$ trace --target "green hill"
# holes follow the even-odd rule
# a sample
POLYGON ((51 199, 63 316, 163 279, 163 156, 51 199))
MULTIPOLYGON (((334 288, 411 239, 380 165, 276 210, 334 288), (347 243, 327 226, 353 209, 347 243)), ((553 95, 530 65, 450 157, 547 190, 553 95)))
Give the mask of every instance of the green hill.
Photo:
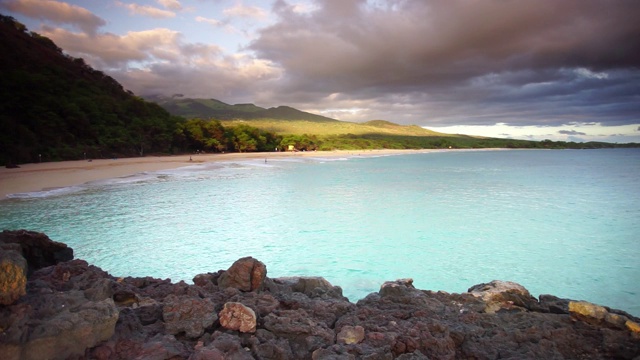
POLYGON ((286 106, 267 108, 259 107, 253 104, 239 104, 231 105, 215 99, 199 99, 175 97, 151 96, 146 98, 157 103, 171 113, 178 116, 182 116, 188 119, 195 118, 225 120, 243 119, 243 120, 266 119, 289 120, 300 120, 314 122, 336 122, 337 120, 322 116, 298 110, 294 108, 286 106))
POLYGON ((129 156, 150 153, 167 153, 171 151, 176 125, 184 120, 171 115, 157 104, 145 101, 126 90, 113 78, 88 66, 83 59, 68 56, 48 38, 27 30, 25 26, 11 17, 0 15, 0 129, 0 139, 3 149, 0 153, 0 164, 120 156, 129 156))
POLYGON ((154 96, 146 99, 156 102, 172 114, 192 119, 213 119, 221 121, 225 126, 236 126, 242 124, 248 124, 255 127, 282 135, 295 134, 326 135, 362 135, 367 134, 413 136, 432 136, 453 137, 457 136, 432 131, 415 125, 405 126, 382 120, 376 120, 360 123, 342 121, 306 112, 287 106, 272 107, 267 109, 259 107, 253 104, 242 104, 230 105, 215 99, 199 99, 175 97, 166 97, 154 96))

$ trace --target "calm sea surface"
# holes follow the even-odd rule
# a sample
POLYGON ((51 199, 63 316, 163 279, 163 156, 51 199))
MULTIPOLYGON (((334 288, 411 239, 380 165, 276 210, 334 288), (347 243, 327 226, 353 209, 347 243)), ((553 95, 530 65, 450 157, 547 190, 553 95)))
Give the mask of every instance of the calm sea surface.
POLYGON ((535 296, 546 293, 603 304, 640 316, 640 149, 595 150, 443 152, 394 156, 272 160, 203 164, 175 170, 143 174, 53 191, 15 195, 12 199, 0 201, 0 229, 26 229, 39 231, 74 248, 75 255, 117 276, 149 276, 189 281, 197 274, 225 269, 242 256, 252 256, 266 263, 270 277, 303 275, 324 277, 341 288, 353 302, 378 289, 384 281, 412 277, 417 288, 462 293, 472 285, 497 279, 515 281, 525 286, 535 296))

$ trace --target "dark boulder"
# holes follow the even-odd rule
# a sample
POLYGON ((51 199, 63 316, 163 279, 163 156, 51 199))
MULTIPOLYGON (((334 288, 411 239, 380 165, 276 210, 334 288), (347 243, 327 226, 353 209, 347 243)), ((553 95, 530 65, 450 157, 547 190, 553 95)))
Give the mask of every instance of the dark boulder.
POLYGON ((261 289, 267 274, 266 266, 261 262, 251 257, 244 257, 233 263, 231 267, 220 276, 218 280, 218 286, 221 288, 235 288, 245 292, 254 291, 261 289))
POLYGON ((0 326, 3 330, 0 339, 0 354, 9 354, 2 359, 39 359, 46 358, 59 359, 82 356, 86 350, 113 337, 119 314, 118 310, 110 296, 110 287, 104 284, 109 281, 105 273, 81 260, 74 260, 57 266, 44 268, 35 272, 29 280, 26 295, 15 305, 5 307, 0 310, 0 326))
POLYGON ((10 231, 6 230, 0 233, 0 243, 12 243, 19 244, 22 251, 22 255, 27 261, 30 273, 41 268, 53 265, 73 259, 73 249, 62 243, 53 241, 49 237, 42 233, 24 230, 10 231))

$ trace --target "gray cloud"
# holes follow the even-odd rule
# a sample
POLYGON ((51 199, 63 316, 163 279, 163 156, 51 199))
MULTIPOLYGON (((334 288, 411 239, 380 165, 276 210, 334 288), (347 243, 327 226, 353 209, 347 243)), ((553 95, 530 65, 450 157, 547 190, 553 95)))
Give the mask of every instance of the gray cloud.
MULTIPOLYGON (((608 125, 639 124, 640 117, 640 1, 579 0, 442 1, 428 0, 318 0, 306 7, 280 0, 275 0, 269 15, 260 9, 239 5, 228 10, 221 20, 198 16, 195 22, 208 22, 218 28, 229 26, 230 16, 254 16, 251 24, 242 25, 253 40, 237 54, 228 54, 218 45, 195 43, 170 26, 129 32, 121 35, 95 32, 105 21, 85 9, 58 1, 22 0, 0 0, 0 7, 35 18, 46 19, 48 24, 70 24, 85 31, 79 33, 44 25, 39 29, 72 55, 82 57, 140 95, 182 93, 186 96, 216 98, 229 103, 253 102, 261 106, 288 105, 350 121, 384 119, 400 123, 427 126, 508 124, 546 126, 593 123, 608 125), (262 22, 271 24, 252 33, 262 22)), ((166 9, 178 9, 180 0, 157 0, 166 9)))
POLYGON ((489 124, 496 122, 558 124, 573 121, 595 121, 611 124, 639 122, 640 66, 640 4, 633 2, 612 2, 595 0, 495 1, 471 2, 459 0, 445 1, 386 1, 382 7, 369 7, 364 0, 324 1, 318 1, 317 11, 299 14, 285 1, 277 1, 273 8, 280 20, 261 31, 250 47, 259 57, 270 60, 283 68, 284 76, 278 88, 265 98, 272 101, 303 104, 321 103, 332 94, 341 94, 344 103, 375 102, 380 109, 400 104, 408 106, 405 113, 382 112, 381 116, 401 122, 419 122, 423 125, 452 123, 489 124))
POLYGON ((587 135, 587 134, 583 132, 579 132, 574 130, 562 130, 558 131, 559 134, 570 135, 587 135))

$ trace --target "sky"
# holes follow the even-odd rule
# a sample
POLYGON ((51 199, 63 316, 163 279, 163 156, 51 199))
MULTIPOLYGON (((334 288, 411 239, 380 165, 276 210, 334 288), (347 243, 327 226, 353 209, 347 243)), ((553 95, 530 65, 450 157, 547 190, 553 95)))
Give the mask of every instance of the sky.
POLYGON ((401 124, 414 124, 442 132, 537 140, 640 142, 640 1, 630 0, 195 0, 0 0, 0 13, 12 16, 33 31, 48 37, 71 56, 83 58, 89 65, 110 75, 139 96, 157 95, 214 98, 230 104, 251 103, 264 107, 285 105, 346 121, 358 122, 381 119, 401 124))

